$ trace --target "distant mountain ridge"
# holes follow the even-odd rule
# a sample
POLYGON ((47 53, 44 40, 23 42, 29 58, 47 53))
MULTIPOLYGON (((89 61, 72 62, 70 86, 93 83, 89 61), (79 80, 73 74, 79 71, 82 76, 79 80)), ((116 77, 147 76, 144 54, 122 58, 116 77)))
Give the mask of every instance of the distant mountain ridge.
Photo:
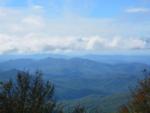
MULTIPOLYGON (((138 62, 139 61, 133 62, 123 62, 119 60, 115 63, 113 59, 111 63, 107 62, 112 59, 108 57, 104 59, 108 59, 105 63, 105 61, 98 60, 100 61, 90 59, 88 58, 77 57, 73 58, 54 58, 48 57, 46 58, 38 59, 26 58, 16 59, 0 62, 0 80, 4 80, 5 81, 9 79, 14 79, 15 75, 17 74, 18 70, 26 70, 32 73, 36 71, 36 70, 40 70, 42 71, 44 75, 44 79, 50 80, 55 84, 56 90, 56 98, 60 100, 64 101, 67 103, 71 101, 72 103, 75 100, 80 102, 83 103, 86 101, 86 105, 88 106, 91 104, 87 102, 95 102, 96 102, 93 107, 99 104, 102 102, 106 103, 108 105, 109 103, 110 105, 109 100, 110 99, 114 100, 114 97, 116 99, 116 95, 120 95, 120 99, 122 97, 126 97, 126 95, 122 95, 128 93, 129 89, 129 87, 131 88, 136 86, 138 80, 144 78, 142 70, 150 70, 150 67, 148 63, 141 62, 142 60, 138 62), (97 96, 100 101, 95 100, 97 96), (103 97, 106 99, 101 99, 99 98, 103 97), (98 95, 95 97, 91 95, 93 95, 98 95)), ((111 108, 114 109, 126 101, 115 100, 121 103, 118 105, 111 108)))
POLYGON ((24 55, 18 54, 18 55, 16 54, 0 55, 0 62, 7 61, 11 59, 13 60, 18 59, 36 59, 34 60, 44 59, 49 57, 52 58, 69 59, 78 57, 79 58, 87 59, 100 62, 111 64, 120 62, 125 63, 137 63, 135 62, 141 63, 150 64, 150 55, 138 54, 139 55, 129 54, 120 55, 118 54, 119 55, 115 54, 117 55, 109 54, 111 55, 103 54, 82 54, 78 55, 77 53, 77 55, 71 54, 60 54, 48 53, 46 54, 30 54, 24 55))
MULTIPOLYGON (((12 70, 29 70, 27 71, 33 72, 37 70, 39 70, 43 71, 45 79, 49 79, 55 82, 56 80, 56 84, 60 84, 63 83, 68 85, 69 87, 71 83, 73 87, 78 88, 85 88, 86 90, 86 84, 89 87, 93 86, 91 90, 95 89, 96 92, 97 88, 100 92, 105 88, 103 87, 108 87, 109 89, 109 85, 112 84, 112 86, 111 87, 118 83, 122 84, 134 77, 135 79, 138 78, 142 78, 142 70, 146 69, 149 70, 149 65, 141 63, 124 63, 112 64, 102 63, 87 59, 81 58, 72 58, 68 59, 58 58, 53 58, 47 57, 49 58, 39 59, 18 59, 6 61, 0 63, 0 68, 1 72, 6 72, 12 70), (75 83, 74 79, 78 81, 75 83), (84 83, 81 83, 83 79, 84 83), (73 86, 73 82, 74 84, 76 86, 73 86), (101 83, 98 82, 101 81, 101 83)), ((113 93, 114 91, 111 92, 111 89, 110 88, 109 92, 113 93)), ((131 82, 133 85, 135 82, 136 81, 131 82)), ((125 90, 121 88, 117 90, 125 90)), ((0 75, 2 79, 2 77, 4 75, 0 75)), ((127 85, 125 85, 121 87, 125 87, 127 85)))
POLYGON ((95 61, 102 62, 110 64, 125 63, 142 63, 150 65, 150 55, 98 55, 94 54, 96 55, 85 55, 81 57, 95 61))

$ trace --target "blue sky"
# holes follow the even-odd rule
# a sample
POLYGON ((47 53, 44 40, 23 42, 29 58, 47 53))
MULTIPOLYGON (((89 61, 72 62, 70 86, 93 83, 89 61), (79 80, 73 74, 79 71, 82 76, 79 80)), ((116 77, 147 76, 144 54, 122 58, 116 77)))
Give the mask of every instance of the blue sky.
POLYGON ((125 8, 140 7, 144 8, 148 8, 150 7, 150 3, 149 0, 0 0, 2 1, 1 6, 6 7, 10 7, 15 8, 20 7, 27 8, 33 5, 38 5, 42 6, 45 10, 46 11, 46 15, 51 15, 56 12, 56 9, 59 13, 55 14, 59 17, 63 15, 60 15, 65 12, 63 11, 71 11, 80 15, 81 16, 85 16, 93 18, 103 18, 119 16, 124 10, 125 8))
POLYGON ((149 50, 150 46, 150 0, 0 0, 0 54, 13 53, 33 53, 54 52, 58 53, 67 52, 94 52, 99 53, 107 51, 111 52, 114 51, 145 51, 149 50))

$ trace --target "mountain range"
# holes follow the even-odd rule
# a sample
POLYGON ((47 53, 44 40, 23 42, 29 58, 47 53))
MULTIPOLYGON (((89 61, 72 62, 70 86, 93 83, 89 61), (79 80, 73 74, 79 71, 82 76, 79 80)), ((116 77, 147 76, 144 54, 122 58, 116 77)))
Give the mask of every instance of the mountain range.
POLYGON ((14 79, 18 71, 21 70, 28 71, 32 73, 38 70, 42 71, 44 79, 49 80, 54 84, 56 89, 55 91, 56 99, 61 101, 67 104, 70 103, 83 103, 86 107, 93 106, 89 108, 100 106, 107 112, 106 105, 110 105, 111 109, 109 110, 115 111, 118 106, 125 102, 125 97, 129 96, 129 89, 136 87, 137 82, 144 77, 143 70, 149 70, 149 61, 150 61, 148 56, 139 57, 139 56, 135 57, 135 56, 130 57, 120 56, 100 56, 96 55, 92 56, 88 55, 87 56, 77 57, 49 57, 34 59, 36 58, 20 58, 4 60, 1 60, 0 65, 0 80, 5 81, 9 79, 14 79), (115 101, 120 104, 113 104, 111 100, 115 103, 115 101), (122 101, 119 100, 122 99, 122 101))

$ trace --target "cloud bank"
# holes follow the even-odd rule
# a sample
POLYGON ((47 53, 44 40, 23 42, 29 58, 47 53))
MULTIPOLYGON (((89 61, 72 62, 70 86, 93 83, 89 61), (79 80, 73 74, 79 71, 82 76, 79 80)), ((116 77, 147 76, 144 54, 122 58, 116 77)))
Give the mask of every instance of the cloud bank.
MULTIPOLYGON (((150 23, 146 17, 146 21, 139 19, 141 21, 129 21, 125 18, 121 19, 107 18, 92 18, 84 17, 77 15, 65 13, 61 18, 46 17, 50 15, 45 15, 45 11, 43 6, 38 5, 32 5, 26 9, 22 8, 22 9, 4 7, 0 7, 0 54, 13 53, 31 53, 67 52, 78 52, 82 51, 89 52, 99 52, 107 50, 111 51, 112 50, 121 50, 119 51, 128 50, 145 50, 150 49, 150 37, 142 38, 150 35, 150 23)), ((126 12, 131 13, 137 13, 141 12, 142 13, 149 12, 149 9, 145 8, 131 8, 126 10, 126 12)))
POLYGON ((35 34, 27 35, 21 38, 20 37, 4 35, 1 34, 0 37, 0 52, 1 54, 6 53, 30 53, 55 52, 53 53, 62 52, 71 52, 90 51, 94 52, 94 51, 113 50, 125 50, 144 49, 149 49, 150 42, 147 40, 142 39, 138 38, 127 38, 129 39, 118 37, 108 38, 96 36, 88 37, 41 37, 35 34))

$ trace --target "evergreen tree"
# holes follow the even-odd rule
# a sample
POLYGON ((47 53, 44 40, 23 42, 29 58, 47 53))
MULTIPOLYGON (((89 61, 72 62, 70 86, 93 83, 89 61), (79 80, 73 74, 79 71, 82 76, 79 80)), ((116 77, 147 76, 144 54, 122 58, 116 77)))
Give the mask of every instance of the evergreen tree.
POLYGON ((75 107, 74 108, 72 112, 73 113, 86 113, 86 109, 82 106, 78 105, 75 107))
POLYGON ((17 76, 17 78, 15 82, 14 82, 10 80, 7 82, 2 84, 0 88, 0 113, 52 113, 54 110, 56 104, 55 103, 54 98, 53 100, 54 87, 49 81, 45 82, 44 82, 42 78, 42 74, 40 72, 36 72, 33 76, 27 72, 19 72, 17 76))

